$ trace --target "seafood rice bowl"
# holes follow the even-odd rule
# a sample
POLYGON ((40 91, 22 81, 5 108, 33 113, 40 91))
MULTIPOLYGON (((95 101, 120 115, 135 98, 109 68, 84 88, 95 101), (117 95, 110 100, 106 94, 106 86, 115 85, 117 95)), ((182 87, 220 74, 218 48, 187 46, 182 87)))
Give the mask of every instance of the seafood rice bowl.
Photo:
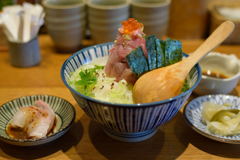
POLYGON ((137 79, 143 74, 151 70, 178 62, 182 59, 183 55, 180 41, 168 39, 164 40, 160 40, 155 35, 147 36, 144 33, 142 24, 133 19, 130 19, 123 22, 118 35, 114 43, 110 42, 89 47, 81 50, 70 57, 65 61, 61 69, 61 76, 64 83, 70 91, 79 105, 90 118, 102 126, 105 132, 111 137, 122 141, 135 142, 141 141, 149 138, 156 133, 158 127, 173 118, 191 94, 193 89, 197 86, 201 78, 201 74, 200 67, 197 65, 191 70, 182 89, 182 93, 175 97, 161 101, 148 103, 136 104, 132 96, 132 89, 137 79))

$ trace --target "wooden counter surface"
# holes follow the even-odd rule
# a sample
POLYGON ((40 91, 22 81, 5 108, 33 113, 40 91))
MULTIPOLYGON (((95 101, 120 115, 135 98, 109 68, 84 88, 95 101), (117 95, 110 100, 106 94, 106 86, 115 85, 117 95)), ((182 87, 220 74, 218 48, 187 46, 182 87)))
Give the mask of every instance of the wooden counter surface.
MULTIPOLYGON (((60 77, 60 70, 62 63, 72 54, 57 53, 54 49, 53 43, 47 35, 39 36, 42 59, 40 65, 29 68, 18 68, 11 66, 7 49, 3 46, 0 47, 0 105, 9 100, 22 96, 36 94, 46 94, 59 96, 66 99, 75 106, 77 113, 75 123, 68 133, 59 139, 51 143, 42 146, 34 147, 19 147, 13 146, 0 142, 0 160, 5 159, 49 159, 66 160, 70 159, 77 160, 157 160, 171 160, 175 159, 190 160, 209 160, 232 159, 240 159, 240 145, 234 145, 221 143, 211 140, 200 135, 190 128, 185 122, 181 110, 170 122, 159 128, 159 132, 150 139, 139 143, 126 143, 117 141, 110 138, 103 132, 99 126, 87 117, 76 103, 67 89, 63 84, 60 77)), ((193 51, 201 44, 202 40, 196 40, 192 41, 183 41, 183 49, 185 53, 189 53, 193 51)), ((235 53, 240 59, 240 46, 223 45, 215 50, 226 53, 235 53)), ((240 85, 231 93, 238 96, 240 95, 240 85)))

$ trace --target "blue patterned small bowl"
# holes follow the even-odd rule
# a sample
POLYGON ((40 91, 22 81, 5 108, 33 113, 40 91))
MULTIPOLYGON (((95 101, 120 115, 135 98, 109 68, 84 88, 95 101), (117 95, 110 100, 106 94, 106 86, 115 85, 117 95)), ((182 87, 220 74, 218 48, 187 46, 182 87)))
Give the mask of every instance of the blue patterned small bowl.
POLYGON ((67 101, 59 97, 47 95, 34 95, 30 96, 26 96, 15 99, 8 102, 0 106, 0 140, 13 145, 22 146, 35 146, 47 143, 52 141, 60 137, 66 133, 69 130, 75 119, 75 110, 73 106, 67 101), (9 136, 6 131, 7 126, 14 115, 20 107, 33 105, 37 100, 42 100, 50 105, 55 113, 56 113, 56 123, 52 134, 51 134, 46 137, 39 139, 30 139, 28 140, 14 139, 9 136))
POLYGON ((65 61, 61 69, 61 76, 64 83, 70 91, 75 99, 79 105, 91 119, 95 121, 103 127, 104 131, 111 137, 123 141, 131 142, 135 142, 142 141, 149 138, 156 133, 158 127, 173 118, 188 98, 194 89, 199 83, 201 78, 201 74, 200 67, 197 65, 193 68, 189 75, 190 78, 191 88, 185 92, 173 98, 157 102, 152 103, 138 104, 120 104, 105 102, 86 96, 80 93, 74 89, 68 84, 68 80, 70 77, 72 72, 76 71, 81 65, 88 63, 97 58, 109 55, 109 51, 112 47, 114 43, 105 43, 86 48, 81 50, 70 57, 65 61))
POLYGON ((192 128, 196 131, 202 135, 214 140, 221 142, 228 143, 236 144, 240 144, 240 134, 232 136, 224 136, 216 135, 208 131, 207 127, 202 121, 201 114, 202 116, 202 107, 203 109, 202 103, 209 101, 220 105, 227 104, 232 106, 231 109, 240 109, 240 98, 235 96, 226 95, 222 95, 218 94, 220 95, 209 95, 203 96, 196 98, 189 103, 184 109, 184 115, 187 122, 190 126, 192 128))

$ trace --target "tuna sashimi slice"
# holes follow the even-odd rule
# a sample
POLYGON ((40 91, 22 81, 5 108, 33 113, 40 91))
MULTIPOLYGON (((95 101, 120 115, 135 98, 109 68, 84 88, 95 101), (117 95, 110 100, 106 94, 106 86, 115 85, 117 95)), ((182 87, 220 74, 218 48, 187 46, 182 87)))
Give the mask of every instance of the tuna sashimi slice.
POLYGON ((116 81, 123 79, 130 83, 134 83, 135 82, 137 77, 136 76, 130 69, 128 65, 126 60, 126 56, 132 52, 130 51, 132 51, 138 47, 142 47, 145 56, 147 56, 146 44, 145 37, 144 39, 145 34, 143 32, 143 24, 142 24, 138 22, 134 19, 133 18, 129 18, 128 20, 123 22, 121 28, 119 28, 119 32, 114 44, 113 48, 110 50, 110 54, 107 63, 105 67, 105 72, 107 76, 116 78, 116 81))

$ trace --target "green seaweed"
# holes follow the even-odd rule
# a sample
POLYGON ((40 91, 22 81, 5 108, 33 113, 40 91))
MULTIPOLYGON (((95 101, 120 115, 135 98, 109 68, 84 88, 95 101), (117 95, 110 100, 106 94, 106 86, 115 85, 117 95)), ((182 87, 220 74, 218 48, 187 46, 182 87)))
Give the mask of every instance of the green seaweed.
POLYGON ((162 47, 161 46, 161 41, 159 39, 155 39, 156 50, 157 58, 157 68, 159 68, 165 66, 165 60, 164 51, 162 47))
POLYGON ((156 45, 155 41, 157 38, 156 36, 152 35, 147 37, 146 38, 146 45, 148 56, 147 61, 148 59, 148 62, 149 70, 153 70, 153 69, 157 68, 157 56, 156 45))
POLYGON ((129 54, 126 57, 128 63, 133 73, 138 74, 136 75, 141 75, 143 73, 147 71, 149 71, 148 63, 146 57, 145 58, 144 53, 141 47, 138 47, 129 54))
POLYGON ((163 67, 168 65, 173 64, 181 60, 182 58, 182 47, 181 42, 177 40, 173 40, 168 38, 167 40, 161 40, 156 37, 157 36, 151 35, 146 37, 146 47, 148 54, 146 58, 141 47, 139 47, 131 52, 131 53, 127 55, 127 61, 133 73, 134 73, 139 76, 140 75, 148 71, 150 71, 157 68, 163 67))
POLYGON ((165 59, 166 65, 168 65, 176 63, 176 62, 181 61, 182 57, 182 46, 180 41, 176 40, 167 39, 165 42, 165 59))

